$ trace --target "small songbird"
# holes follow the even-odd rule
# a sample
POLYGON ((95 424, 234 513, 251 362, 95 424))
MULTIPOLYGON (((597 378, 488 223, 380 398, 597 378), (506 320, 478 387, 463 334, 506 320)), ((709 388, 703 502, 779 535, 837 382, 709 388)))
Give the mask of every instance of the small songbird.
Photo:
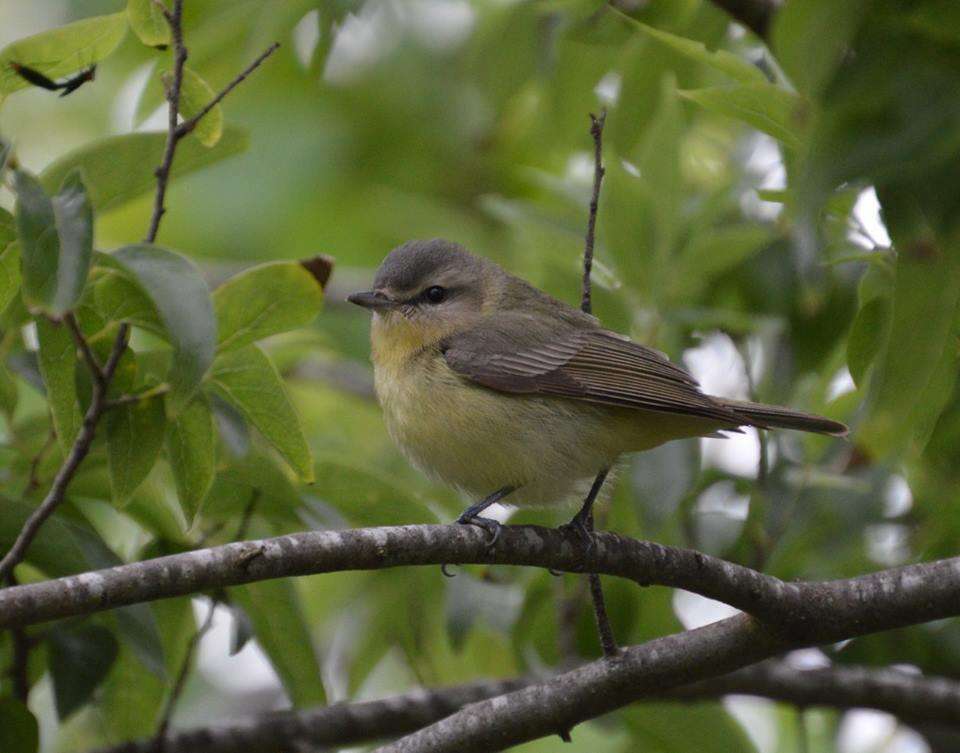
POLYGON ((451 241, 411 241, 392 250, 378 269, 372 290, 353 294, 347 300, 373 311, 371 338, 376 390, 390 435, 411 461, 424 472, 479 499, 457 521, 482 526, 495 542, 500 524, 479 515, 486 507, 508 496, 510 505, 547 505, 585 496, 585 504, 571 523, 582 530, 607 471, 625 453, 650 449, 671 440, 712 435, 744 426, 793 429, 841 436, 848 430, 841 422, 784 408, 705 395, 691 376, 659 352, 602 327, 597 319, 556 299, 451 241))

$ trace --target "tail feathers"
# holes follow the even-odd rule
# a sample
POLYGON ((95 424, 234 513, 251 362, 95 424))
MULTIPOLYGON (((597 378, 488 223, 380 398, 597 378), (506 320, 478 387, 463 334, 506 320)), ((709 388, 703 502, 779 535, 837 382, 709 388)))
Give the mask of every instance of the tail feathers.
POLYGON ((848 432, 848 427, 842 423, 819 416, 801 412, 782 407, 751 402, 721 399, 722 404, 744 419, 744 423, 761 428, 782 428, 840 436, 845 436, 848 432))

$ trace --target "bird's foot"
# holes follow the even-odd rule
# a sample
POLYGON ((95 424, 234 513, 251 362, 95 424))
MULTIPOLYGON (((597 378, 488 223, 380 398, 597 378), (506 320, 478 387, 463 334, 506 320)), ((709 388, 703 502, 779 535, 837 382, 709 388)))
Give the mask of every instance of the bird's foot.
POLYGON ((564 524, 559 527, 561 531, 574 533, 582 542, 584 549, 586 560, 591 560, 595 552, 596 546, 593 531, 592 522, 589 518, 589 511, 585 516, 582 509, 568 523, 564 524))
POLYGON ((499 522, 493 519, 484 517, 474 514, 471 515, 469 509, 456 520, 457 524, 474 525, 484 529, 488 533, 489 537, 485 545, 489 549, 493 548, 499 539, 502 526, 499 522))

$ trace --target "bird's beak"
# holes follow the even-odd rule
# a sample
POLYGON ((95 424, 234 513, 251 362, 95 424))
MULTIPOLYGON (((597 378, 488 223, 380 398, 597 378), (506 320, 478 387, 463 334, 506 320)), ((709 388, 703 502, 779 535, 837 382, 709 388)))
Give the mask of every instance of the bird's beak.
POLYGON ((365 308, 373 310, 379 310, 389 308, 393 306, 394 302, 381 292, 373 291, 364 291, 351 294, 347 297, 347 301, 365 308))

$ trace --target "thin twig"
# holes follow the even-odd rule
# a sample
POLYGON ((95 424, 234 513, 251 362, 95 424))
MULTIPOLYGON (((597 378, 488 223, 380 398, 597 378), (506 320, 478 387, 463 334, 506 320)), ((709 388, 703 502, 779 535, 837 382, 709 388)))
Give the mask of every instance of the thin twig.
POLYGON ((239 74, 205 106, 195 115, 181 123, 177 130, 177 137, 181 138, 192 132, 200 120, 222 101, 229 93, 241 83, 281 46, 279 42, 274 42, 239 74))
POLYGON ((15 566, 21 562, 30 544, 43 524, 53 513, 63 500, 68 485, 91 448, 98 422, 105 406, 106 390, 113 376, 122 353, 126 346, 126 325, 123 325, 107 362, 103 369, 104 381, 94 386, 91 402, 84 417, 79 433, 71 449, 56 475, 50 489, 38 507, 33 511, 24 524, 13 545, 0 562, 0 579, 5 579, 12 573, 15 566))
MULTIPOLYGON (((601 188, 605 170, 602 163, 602 136, 606 118, 606 110, 602 110, 599 117, 590 114, 591 126, 590 131, 594 144, 594 176, 592 197, 590 202, 583 258, 583 270, 581 304, 581 310, 588 314, 592 312, 591 279, 595 240, 596 222, 601 188)), ((606 608, 600 577, 595 571, 588 574, 589 586, 602 648, 605 656, 616 656, 618 649, 606 608)), ((592 510, 586 520, 588 531, 592 534, 594 527, 594 518, 592 510)), ((595 483, 602 484, 606 471, 600 473, 595 483)))
POLYGON ((590 133, 594 142, 594 173, 593 190, 589 209, 588 222, 584 248, 581 308, 585 313, 590 313, 592 309, 591 294, 591 275, 593 263, 596 222, 601 186, 605 171, 602 162, 602 136, 606 118, 605 108, 598 117, 590 113, 591 124, 590 133))
MULTIPOLYGON (((6 578, 23 558, 27 549, 41 527, 63 500, 66 489, 91 447, 101 415, 108 406, 107 393, 118 364, 127 346, 130 324, 121 323, 107 361, 102 368, 102 379, 95 379, 92 398, 79 432, 71 449, 57 473, 50 489, 41 503, 28 518, 13 545, 0 562, 0 580, 6 578)), ((165 210, 164 202, 177 145, 183 136, 178 130, 178 116, 184 68, 188 53, 183 40, 182 17, 184 0, 174 0, 172 12, 160 5, 170 26, 173 43, 174 67, 172 81, 167 93, 168 105, 168 127, 163 159, 156 171, 157 183, 153 209, 145 242, 155 242, 165 210)), ((220 100, 250 73, 251 66, 214 99, 220 100)), ((88 365, 97 362, 91 361, 81 344, 81 350, 88 365)), ((254 67, 265 59, 265 55, 260 57, 254 67)), ((86 340, 82 336, 77 345, 86 340)))
POLYGON ((94 380, 99 383, 103 383, 104 372, 90 346, 80 327, 74 314, 71 312, 64 316, 64 321, 70 332, 94 380))
POLYGON ((168 729, 174 712, 184 688, 192 666, 195 653, 203 637, 212 625, 213 619, 217 604, 217 600, 211 600, 208 612, 204 621, 191 638, 170 694, 167 699, 156 734, 153 739, 153 748, 156 753, 163 753, 166 746, 168 729))
POLYGON ((184 68, 188 53, 183 40, 182 20, 183 0, 174 0, 173 9, 166 16, 171 32, 174 62, 172 79, 166 94, 168 102, 168 122, 167 135, 162 162, 155 172, 157 183, 152 214, 145 242, 152 243, 156 240, 162 218, 166 211, 164 203, 169 179, 178 142, 178 116, 184 68))

